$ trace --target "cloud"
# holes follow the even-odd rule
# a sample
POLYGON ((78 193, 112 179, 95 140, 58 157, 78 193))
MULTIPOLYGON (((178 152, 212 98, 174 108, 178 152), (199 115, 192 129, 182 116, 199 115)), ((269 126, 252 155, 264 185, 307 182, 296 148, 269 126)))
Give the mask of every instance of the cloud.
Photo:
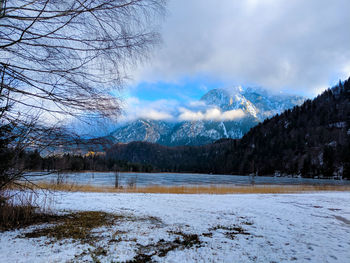
POLYGON ((145 112, 141 112, 139 116, 139 117, 143 119, 160 120, 169 120, 173 119, 173 117, 170 113, 158 111, 153 109, 151 109, 145 112))
POLYGON ((209 120, 220 121, 236 120, 244 117, 244 112, 240 109, 222 112, 219 108, 208 105, 203 101, 189 101, 185 103, 182 103, 176 100, 168 100, 164 99, 155 101, 148 101, 133 97, 130 97, 125 100, 125 107, 124 112, 118 122, 122 124, 139 119, 157 120, 174 122, 183 121, 209 120))
POLYGON ((349 63, 345 65, 344 64, 343 71, 343 75, 348 76, 350 76, 350 63, 349 63))
POLYGON ((192 101, 188 102, 188 105, 192 107, 204 107, 206 106, 205 101, 197 100, 199 101, 192 101))
POLYGON ((221 110, 217 108, 211 108, 204 111, 193 111, 189 109, 185 108, 181 108, 179 109, 180 113, 178 117, 178 120, 183 121, 191 121, 204 120, 225 121, 230 121, 239 119, 245 116, 244 112, 240 109, 221 112, 221 110))
POLYGON ((142 100, 138 98, 134 97, 130 97, 125 100, 124 105, 124 110, 123 114, 119 120, 122 123, 132 121, 139 119, 161 120, 166 121, 170 121, 174 119, 174 112, 176 109, 179 102, 175 100, 171 100, 161 99, 163 100, 150 101, 142 100))
POLYGON ((236 109, 238 110, 232 110, 223 112, 222 117, 222 119, 227 120, 234 120, 238 119, 243 118, 245 114, 244 113, 241 109, 236 109))
POLYGON ((347 67, 350 60, 350 34, 347 33, 350 26, 350 17, 347 12, 350 8, 350 1, 346 0, 331 1, 327 0, 295 0, 291 1, 279 0, 268 0, 264 1, 252 0, 245 1, 237 0, 204 1, 200 0, 178 0, 169 2, 169 15, 163 27, 163 45, 157 50, 147 65, 138 69, 135 76, 136 81, 175 81, 184 76, 193 76, 200 74, 212 76, 223 80, 230 84, 257 85, 276 90, 286 90, 290 92, 305 93, 313 93, 321 86, 328 86, 335 83, 340 78, 349 77, 347 67))

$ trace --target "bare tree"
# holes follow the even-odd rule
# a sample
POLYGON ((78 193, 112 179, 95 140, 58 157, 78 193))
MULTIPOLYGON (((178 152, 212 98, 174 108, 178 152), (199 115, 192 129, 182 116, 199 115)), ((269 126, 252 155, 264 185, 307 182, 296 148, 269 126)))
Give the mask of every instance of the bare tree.
MULTIPOLYGON (((150 50, 160 40, 157 31, 158 19, 164 12, 166 0, 0 0, 0 156, 9 156, 8 149, 16 149, 15 153, 19 153, 24 148, 33 145, 42 149, 62 143, 62 132, 57 121, 68 115, 78 117, 82 114, 96 114, 100 116, 111 116, 120 113, 120 102, 113 92, 123 86, 127 69, 147 56, 150 50)), ((0 185, 6 185, 9 180, 8 169, 16 159, 15 155, 6 162, 1 159, 0 172, 0 185)), ((23 171, 11 172, 10 179, 17 178, 23 171)))
POLYGON ((56 113, 78 114, 87 111, 102 114, 116 114, 120 109, 120 104, 112 93, 113 89, 121 87, 126 76, 125 69, 130 63, 135 63, 146 56, 150 48, 160 39, 153 19, 164 11, 164 0, 0 0, 0 71, 5 79, 10 78, 16 80, 16 86, 7 85, 3 83, 1 97, 11 92, 10 100, 19 104, 23 107, 37 108, 56 113))

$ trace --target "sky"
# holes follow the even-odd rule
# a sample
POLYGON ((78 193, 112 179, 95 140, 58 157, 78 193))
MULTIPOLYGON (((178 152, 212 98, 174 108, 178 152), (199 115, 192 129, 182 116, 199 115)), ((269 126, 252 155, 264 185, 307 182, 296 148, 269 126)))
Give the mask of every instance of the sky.
MULTIPOLYGON (((173 118, 175 110, 179 114, 187 110, 193 111, 193 106, 210 89, 219 88, 258 86, 272 92, 279 92, 300 95, 312 98, 329 87, 350 76, 350 14, 350 0, 222 0, 218 1, 200 0, 170 0, 168 4, 168 12, 161 24, 160 29, 163 40, 161 44, 155 48, 146 62, 130 70, 131 80, 121 95, 124 99, 124 113, 120 122, 141 118, 164 120, 173 118)), ((206 110, 200 112, 205 115, 206 110)))
POLYGON ((196 101, 209 90, 215 88, 241 86, 257 86, 273 92, 283 92, 312 98, 327 88, 350 76, 350 17, 348 12, 350 8, 350 1, 346 0, 237 0, 222 0, 218 1, 200 0, 169 0, 168 12, 161 24, 162 43, 154 49, 147 62, 130 70, 132 80, 122 94, 126 119, 131 119, 148 115, 158 119, 166 119, 170 113, 170 107, 185 107, 196 101), (160 111, 167 108, 166 112, 160 111))

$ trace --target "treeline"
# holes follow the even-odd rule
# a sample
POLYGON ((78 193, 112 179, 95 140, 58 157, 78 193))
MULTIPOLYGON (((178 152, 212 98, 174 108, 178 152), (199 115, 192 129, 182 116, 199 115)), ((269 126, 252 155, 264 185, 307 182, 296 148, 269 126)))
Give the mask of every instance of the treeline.
POLYGON ((221 139, 215 143, 202 146, 188 146, 170 147, 144 142, 132 142, 128 144, 115 144, 106 151, 105 155, 84 157, 66 154, 60 157, 53 157, 41 158, 40 155, 28 156, 29 160, 33 165, 40 164, 42 169, 95 170, 109 170, 155 172, 191 172, 200 173, 245 174, 256 173, 260 175, 287 174, 300 175, 304 177, 314 177, 321 176, 325 177, 342 176, 350 179, 350 79, 326 91, 313 100, 308 100, 303 104, 266 120, 253 128, 241 140, 221 139))
POLYGON ((88 155, 84 156, 77 154, 72 154, 68 153, 59 155, 49 156, 43 158, 38 151, 23 151, 18 159, 16 166, 22 170, 37 171, 85 171, 89 170, 94 171, 116 171, 125 172, 129 171, 140 172, 157 172, 151 165, 138 163, 132 163, 128 161, 122 160, 117 160, 98 155, 88 155))

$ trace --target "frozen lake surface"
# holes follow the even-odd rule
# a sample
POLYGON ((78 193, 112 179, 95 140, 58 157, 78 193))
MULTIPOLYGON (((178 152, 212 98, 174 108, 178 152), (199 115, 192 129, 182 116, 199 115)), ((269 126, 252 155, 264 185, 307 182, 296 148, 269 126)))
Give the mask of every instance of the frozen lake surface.
MULTIPOLYGON (((119 187, 120 186, 126 186, 132 184, 138 186, 138 187, 155 185, 170 186, 177 186, 216 185, 241 185, 260 184, 293 185, 299 184, 312 185, 350 185, 350 181, 343 180, 323 179, 294 178, 282 177, 257 177, 230 175, 202 174, 172 173, 120 173, 117 177, 119 187)), ((31 173, 34 176, 30 176, 30 180, 37 181, 42 181, 51 183, 55 183, 58 179, 66 183, 72 183, 80 185, 107 186, 114 186, 116 182, 116 173, 110 172, 82 172, 80 173, 60 173, 59 176, 56 174, 31 173)))

